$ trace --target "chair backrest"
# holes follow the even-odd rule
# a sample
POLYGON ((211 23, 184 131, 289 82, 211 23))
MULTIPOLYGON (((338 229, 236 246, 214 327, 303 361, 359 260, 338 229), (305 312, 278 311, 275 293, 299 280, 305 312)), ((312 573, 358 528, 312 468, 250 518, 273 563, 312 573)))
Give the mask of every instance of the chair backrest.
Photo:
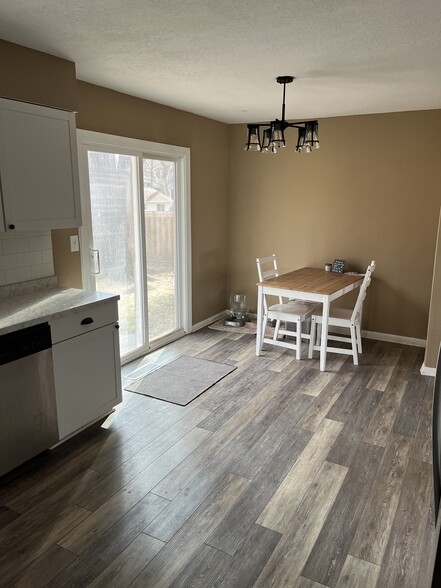
MULTIPOLYGON (((265 257, 260 258, 256 258, 257 270, 258 272, 259 282, 262 282, 271 278, 276 277, 279 275, 278 271, 277 258, 275 254, 265 257)), ((266 312, 267 310, 267 306, 266 297, 264 297, 264 306, 266 312)), ((283 303, 282 297, 279 297, 279 302, 283 303)))
POLYGON ((273 255, 256 259, 259 281, 261 282, 279 275, 278 273, 277 258, 275 254, 273 255))
POLYGON ((358 297, 352 313, 351 320, 353 322, 361 319, 361 315, 363 303, 366 296, 367 289, 371 282, 371 274, 375 271, 376 267, 376 263, 373 259, 370 265, 368 265, 362 285, 361 285, 358 297))

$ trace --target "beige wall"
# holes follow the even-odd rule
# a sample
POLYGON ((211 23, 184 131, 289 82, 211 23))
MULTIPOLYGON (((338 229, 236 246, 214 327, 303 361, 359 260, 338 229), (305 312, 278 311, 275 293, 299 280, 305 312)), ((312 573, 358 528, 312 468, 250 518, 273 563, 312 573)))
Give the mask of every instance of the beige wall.
POLYGON ((76 84, 75 63, 23 47, 0 39, 0 95, 8 98, 32 102, 58 108, 70 110, 76 110, 76 84))
POLYGON ((364 326, 368 330, 424 339, 426 335, 439 207, 441 202, 441 171, 440 160, 441 110, 325 119, 320 121, 321 148, 312 154, 296 155, 292 146, 296 139, 294 130, 286 131, 289 146, 274 156, 242 151, 246 133, 245 125, 235 125, 230 128, 230 186, 229 197, 230 221, 227 290, 249 294, 251 310, 256 309, 256 257, 277 253, 282 272, 304 266, 322 267, 325 262, 338 258, 347 259, 347 270, 364 270, 371 259, 376 259, 377 269, 367 298, 364 326))

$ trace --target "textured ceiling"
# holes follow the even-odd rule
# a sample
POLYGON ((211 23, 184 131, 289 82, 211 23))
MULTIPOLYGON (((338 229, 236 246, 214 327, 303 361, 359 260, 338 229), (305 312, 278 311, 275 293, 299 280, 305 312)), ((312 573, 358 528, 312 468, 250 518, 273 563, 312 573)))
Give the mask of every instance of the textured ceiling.
POLYGON ((0 0, 0 38, 74 61, 79 79, 230 123, 268 120, 280 116, 281 88, 275 81, 277 75, 294 75, 298 79, 287 88, 287 118, 294 119, 437 108, 441 108, 441 0, 156 0, 0 0))

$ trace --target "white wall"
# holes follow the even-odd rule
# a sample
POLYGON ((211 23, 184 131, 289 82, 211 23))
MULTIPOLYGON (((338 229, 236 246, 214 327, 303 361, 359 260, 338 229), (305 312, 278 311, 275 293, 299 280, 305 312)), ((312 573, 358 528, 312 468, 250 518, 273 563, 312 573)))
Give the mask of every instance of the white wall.
POLYGON ((0 233, 0 285, 6 285, 54 275, 53 257, 52 252, 51 232, 47 231, 36 231, 9 233, 0 233))

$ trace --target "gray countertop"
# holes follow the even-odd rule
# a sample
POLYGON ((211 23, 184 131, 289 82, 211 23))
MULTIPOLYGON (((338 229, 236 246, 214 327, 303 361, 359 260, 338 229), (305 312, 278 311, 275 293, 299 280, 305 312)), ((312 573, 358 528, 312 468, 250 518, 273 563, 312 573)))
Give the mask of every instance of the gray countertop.
POLYGON ((0 299, 0 335, 1 335, 43 322, 47 322, 78 311, 83 310, 93 305, 120 299, 118 295, 87 291, 83 290, 53 287, 0 299))

